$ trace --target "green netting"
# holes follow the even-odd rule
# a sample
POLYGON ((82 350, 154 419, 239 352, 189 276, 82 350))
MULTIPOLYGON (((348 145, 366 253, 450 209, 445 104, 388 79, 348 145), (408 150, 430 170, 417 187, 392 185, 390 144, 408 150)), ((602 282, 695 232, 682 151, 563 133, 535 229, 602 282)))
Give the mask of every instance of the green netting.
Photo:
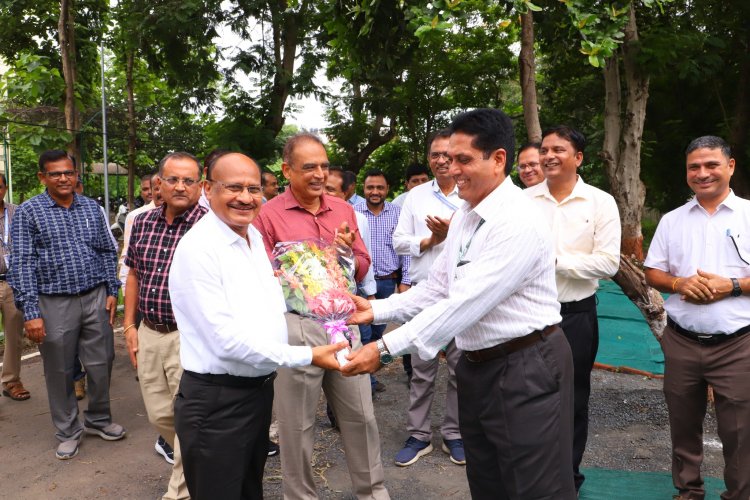
MULTIPOLYGON (((679 492, 673 487, 671 474, 667 473, 647 472, 633 472, 593 468, 595 469, 584 469, 585 481, 581 489, 579 500, 663 500, 670 499, 679 492)), ((704 478, 705 484, 706 500, 718 500, 725 488, 723 480, 714 478, 704 478)))
POLYGON ((606 280, 602 280, 597 294, 600 341, 596 362, 616 366, 625 366, 642 370, 656 374, 664 374, 664 361, 663 354, 659 345, 639 310, 623 293, 616 283, 606 280))

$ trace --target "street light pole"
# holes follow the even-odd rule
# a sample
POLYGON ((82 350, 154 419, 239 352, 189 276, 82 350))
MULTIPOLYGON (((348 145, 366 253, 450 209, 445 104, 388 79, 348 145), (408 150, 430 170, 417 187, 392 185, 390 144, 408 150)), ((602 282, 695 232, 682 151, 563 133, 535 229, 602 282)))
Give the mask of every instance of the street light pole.
MULTIPOLYGON (((100 60, 101 58, 101 79, 102 113, 103 159, 104 169, 103 173, 104 177, 104 207, 108 219, 110 214, 109 205, 108 163, 107 134, 106 100, 105 79, 104 42, 103 31, 101 37, 101 43, 100 47, 101 51, 100 60)), ((107 222, 109 225, 109 218, 107 222)))

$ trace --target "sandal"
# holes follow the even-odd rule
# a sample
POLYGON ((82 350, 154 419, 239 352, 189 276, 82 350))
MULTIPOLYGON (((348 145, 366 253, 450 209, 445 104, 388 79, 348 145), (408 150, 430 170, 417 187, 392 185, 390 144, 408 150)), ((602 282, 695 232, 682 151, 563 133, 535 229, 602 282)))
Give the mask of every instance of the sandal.
POLYGON ((4 396, 9 397, 13 400, 18 401, 22 401, 27 400, 31 397, 29 391, 25 389, 21 381, 17 381, 15 382, 10 382, 3 384, 3 390, 2 392, 4 396))

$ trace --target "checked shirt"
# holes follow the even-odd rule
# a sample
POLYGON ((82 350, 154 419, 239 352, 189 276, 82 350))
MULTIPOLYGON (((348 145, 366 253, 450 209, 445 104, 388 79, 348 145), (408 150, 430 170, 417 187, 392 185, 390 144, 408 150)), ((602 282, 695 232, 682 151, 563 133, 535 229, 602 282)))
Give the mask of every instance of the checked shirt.
POLYGON ((19 205, 11 223, 11 249, 10 268, 7 278, 14 291, 16 305, 23 310, 25 322, 42 316, 37 302, 39 294, 52 295, 71 295, 89 290, 101 284, 106 284, 108 296, 117 296, 119 285, 116 274, 117 251, 108 231, 107 224, 98 204, 94 200, 75 194, 70 208, 59 206, 46 191, 19 205))
POLYGON ((175 323, 168 287, 168 276, 176 247, 182 236, 209 210, 197 204, 173 219, 172 224, 168 224, 165 215, 166 205, 138 215, 133 224, 125 264, 135 271, 139 284, 138 308, 147 320, 156 324, 175 323))
POLYGON ((401 209, 396 205, 386 201, 382 210, 377 216, 368 209, 366 201, 355 205, 354 209, 365 215, 368 221, 370 230, 370 239, 372 254, 372 263, 375 277, 386 276, 401 269, 402 276, 401 283, 406 285, 411 284, 409 273, 410 261, 410 255, 396 255, 393 244, 393 234, 397 226, 401 209))

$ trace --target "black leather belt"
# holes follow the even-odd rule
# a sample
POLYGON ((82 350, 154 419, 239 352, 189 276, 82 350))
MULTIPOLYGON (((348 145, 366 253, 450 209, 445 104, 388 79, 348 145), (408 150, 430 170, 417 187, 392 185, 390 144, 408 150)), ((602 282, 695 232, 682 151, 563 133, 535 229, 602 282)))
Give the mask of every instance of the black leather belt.
POLYGON ((538 330, 524 336, 516 338, 489 348, 473 351, 463 351, 467 360, 475 363, 488 361, 512 354, 512 353, 531 346, 544 339, 555 332, 561 330, 557 325, 546 326, 543 330, 538 330))
POLYGON ((178 330, 177 323, 153 323, 147 319, 143 317, 143 323, 149 328, 160 333, 171 333, 178 330))
POLYGON ((82 291, 73 293, 63 293, 43 294, 52 297, 81 297, 90 293, 94 291, 104 284, 101 283, 82 291))
POLYGON ((685 329, 675 322, 672 318, 668 317, 667 321, 667 325, 677 333, 701 345, 715 345, 720 344, 730 339, 739 337, 749 332, 750 332, 750 324, 730 334, 721 334, 723 333, 710 334, 700 333, 685 329))
POLYGON ((0 274, 0 281, 7 281, 6 276, 8 275, 6 274, 0 274))
POLYGON ((561 314, 577 313, 581 312, 585 312, 593 310, 596 306, 596 296, 595 294, 591 296, 578 301, 574 301, 561 303, 561 314))
POLYGON ((196 379, 213 384, 225 386, 242 388, 251 387, 260 387, 272 381, 277 377, 275 371, 270 374, 258 377, 245 377, 226 374, 205 374, 184 370, 183 374, 196 379))
POLYGON ((399 275, 398 272, 393 272, 389 274, 381 276, 376 276, 375 279, 378 280, 398 279, 399 275))

